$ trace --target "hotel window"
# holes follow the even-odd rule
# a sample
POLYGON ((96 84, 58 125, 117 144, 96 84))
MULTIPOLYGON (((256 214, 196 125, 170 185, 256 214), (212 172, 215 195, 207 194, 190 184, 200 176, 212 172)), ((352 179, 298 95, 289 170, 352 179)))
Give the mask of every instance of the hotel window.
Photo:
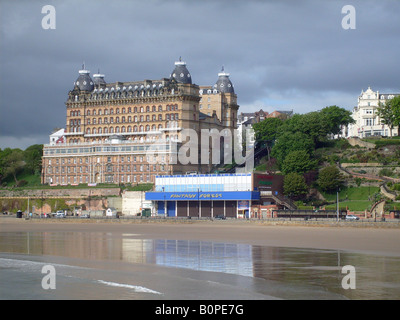
POLYGON ((368 126, 373 126, 374 124, 374 119, 370 118, 366 118, 368 119, 365 119, 365 125, 368 126))

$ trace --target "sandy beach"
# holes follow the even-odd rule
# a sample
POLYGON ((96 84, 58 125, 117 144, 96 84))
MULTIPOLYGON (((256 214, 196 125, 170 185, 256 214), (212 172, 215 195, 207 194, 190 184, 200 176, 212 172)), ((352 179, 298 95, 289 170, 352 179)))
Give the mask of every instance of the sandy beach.
POLYGON ((291 225, 272 225, 243 221, 208 221, 178 222, 168 221, 156 222, 152 221, 118 222, 89 220, 85 221, 52 221, 8 219, 0 219, 0 232, 37 232, 48 231, 111 232, 115 235, 133 234, 142 239, 198 240, 219 242, 240 243, 265 246, 340 250, 387 255, 400 256, 400 248, 398 244, 400 237, 400 228, 343 227, 291 225))

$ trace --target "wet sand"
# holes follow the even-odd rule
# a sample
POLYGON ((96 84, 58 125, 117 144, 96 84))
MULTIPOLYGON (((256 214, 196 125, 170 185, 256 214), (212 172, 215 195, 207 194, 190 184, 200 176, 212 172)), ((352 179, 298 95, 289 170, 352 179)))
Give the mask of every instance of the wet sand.
POLYGON ((138 238, 149 239, 194 240, 198 240, 231 243, 239 243, 264 246, 339 250, 382 255, 400 256, 400 247, 397 243, 400 239, 400 228, 368 228, 352 227, 284 225, 271 225, 242 221, 217 221, 171 222, 166 221, 158 222, 151 221, 119 222, 89 220, 85 221, 48 221, 15 219, 0 219, 0 232, 35 232, 47 231, 112 232, 114 236, 129 234, 135 234, 138 238))

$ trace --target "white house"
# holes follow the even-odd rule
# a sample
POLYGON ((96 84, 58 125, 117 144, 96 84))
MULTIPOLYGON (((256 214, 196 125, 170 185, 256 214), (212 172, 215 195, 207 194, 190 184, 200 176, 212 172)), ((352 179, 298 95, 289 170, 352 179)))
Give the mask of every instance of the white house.
POLYGON ((54 132, 49 136, 50 140, 50 145, 55 145, 59 143, 63 143, 66 142, 65 137, 65 129, 60 129, 54 132))
MULTIPOLYGON (((358 102, 357 106, 353 108, 352 116, 356 123, 348 125, 346 136, 349 137, 357 137, 362 138, 370 136, 390 136, 390 130, 388 126, 381 123, 381 120, 377 113, 378 108, 380 103, 384 104, 386 100, 389 100, 400 95, 400 93, 395 94, 381 93, 378 91, 373 91, 370 87, 365 91, 363 90, 358 98, 358 102)), ((397 126, 392 131, 392 135, 397 135, 397 126)))

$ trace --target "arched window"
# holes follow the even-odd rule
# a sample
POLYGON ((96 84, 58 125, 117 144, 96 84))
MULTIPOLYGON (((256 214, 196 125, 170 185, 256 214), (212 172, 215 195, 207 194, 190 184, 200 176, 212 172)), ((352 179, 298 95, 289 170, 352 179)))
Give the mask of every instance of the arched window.
POLYGON ((116 133, 119 133, 120 132, 120 128, 118 127, 116 127, 115 130, 116 133))
POLYGON ((87 128, 86 133, 89 134, 90 134, 91 131, 90 128, 87 128))
POLYGON ((137 132, 138 131, 138 127, 136 125, 132 128, 134 128, 134 132, 137 132))
POLYGON ((143 132, 143 128, 142 124, 139 128, 139 131, 142 132, 143 132))
POLYGON ((149 131, 150 130, 150 126, 148 125, 146 125, 146 131, 149 131))
POLYGON ((125 126, 122 126, 121 131, 123 133, 127 132, 126 131, 126 130, 125 126))
POLYGON ((148 106, 146 106, 146 112, 150 112, 150 107, 148 106))

